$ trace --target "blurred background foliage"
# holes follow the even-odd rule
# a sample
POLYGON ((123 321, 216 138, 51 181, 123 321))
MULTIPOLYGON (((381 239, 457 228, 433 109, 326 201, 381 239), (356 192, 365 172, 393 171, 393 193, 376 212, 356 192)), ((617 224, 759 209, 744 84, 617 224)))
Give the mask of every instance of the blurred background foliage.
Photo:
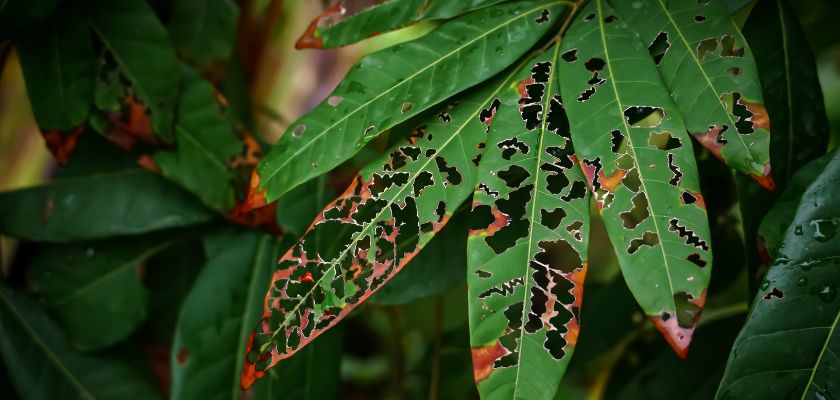
MULTIPOLYGON (((457 219, 430 246, 408 269, 336 329, 270 373, 278 378, 254 389, 286 398, 313 399, 337 396, 347 399, 457 399, 478 398, 471 374, 464 259, 445 255, 466 251, 457 219)), ((590 267, 580 340, 558 399, 697 399, 713 397, 731 346, 745 318, 749 299, 745 255, 735 180, 727 167, 700 154, 703 187, 717 187, 706 199, 713 224, 715 249, 728 257, 718 257, 707 306, 688 360, 680 361, 645 318, 623 282, 603 226, 592 227, 590 267)), ((339 49, 294 51, 294 42, 311 20, 329 6, 328 1, 243 0, 238 4, 240 20, 237 26, 234 56, 227 65, 213 65, 204 72, 216 81, 242 121, 266 143, 274 143, 287 126, 323 100, 360 56, 427 33, 434 24, 423 23, 339 49)), ((160 250, 148 257, 129 246, 101 256, 125 259, 130 266, 127 278, 145 300, 133 310, 124 310, 136 326, 123 327, 132 333, 110 337, 95 334, 108 331, 110 323, 79 310, 60 311, 61 292, 61 288, 32 287, 38 282, 38 273, 26 277, 25 268, 52 256, 67 259, 66 253, 94 253, 96 244, 79 250, 0 238, 2 276, 13 287, 37 289, 53 315, 76 315, 62 323, 79 349, 98 348, 97 354, 122 360, 164 394, 172 389, 170 356, 179 312, 204 267, 213 245, 190 231, 173 233, 159 242, 160 250)), ((0 191, 30 187, 54 179, 58 170, 39 133, 29 103, 18 56, 8 40, 0 43, 0 191)), ((840 143, 840 42, 836 34, 840 3, 827 0, 792 1, 815 54, 831 130, 831 149, 840 143)), ((288 247, 331 196, 341 191, 363 165, 388 145, 384 134, 350 161, 316 183, 326 190, 317 197, 286 204, 292 210, 277 217, 290 233, 279 245, 288 247)), ((17 398, 6 373, 0 364, 0 398, 17 398)), ((169 16, 167 0, 150 1, 164 22, 169 16)), ((102 301, 95 297, 78 301, 102 301)))

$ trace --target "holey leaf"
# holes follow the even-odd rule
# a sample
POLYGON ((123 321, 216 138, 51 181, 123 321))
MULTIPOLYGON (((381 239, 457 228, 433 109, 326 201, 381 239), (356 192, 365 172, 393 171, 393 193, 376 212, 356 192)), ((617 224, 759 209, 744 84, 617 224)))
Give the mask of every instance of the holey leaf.
POLYGON ((444 0, 374 0, 370 2, 364 2, 341 0, 313 20, 308 28, 296 43, 296 48, 333 48, 351 44, 372 36, 407 26, 412 23, 424 20, 452 18, 468 11, 501 2, 503 0, 462 0, 458 1, 444 0))
POLYGON ((335 324, 389 280, 439 231, 459 205, 471 194, 477 166, 486 136, 485 131, 495 111, 493 99, 503 86, 491 83, 442 108, 439 113, 429 113, 425 124, 416 128, 409 137, 409 142, 397 146, 361 171, 353 184, 318 216, 300 241, 281 258, 268 291, 262 320, 254 331, 241 382, 246 389, 270 367, 293 354, 335 324))
POLYGON ((691 142, 682 119, 644 46, 624 21, 603 0, 591 1, 571 25, 563 45, 562 62, 558 66, 563 82, 561 88, 578 157, 615 250, 623 275, 636 299, 679 355, 686 356, 694 327, 704 304, 711 267, 710 237, 704 200, 699 191, 698 176, 691 142))
POLYGON ((575 346, 578 330, 578 319, 586 265, 586 248, 589 226, 589 196, 584 175, 576 161, 569 135, 569 127, 560 97, 555 65, 561 61, 558 45, 518 71, 513 83, 507 86, 495 104, 498 108, 479 170, 468 243, 470 324, 474 375, 483 399, 552 399, 575 346))
POLYGON ((750 49, 721 0, 702 1, 692 0, 652 0, 648 1, 614 1, 617 18, 625 18, 645 43, 673 97, 678 112, 682 113, 687 129, 699 142, 728 165, 750 176, 767 189, 774 190, 774 184, 770 174, 770 122, 764 106, 758 71, 750 49))
POLYGON ((774 261, 753 302, 753 309, 733 346, 716 399, 757 399, 780 398, 803 399, 831 399, 840 396, 840 302, 837 295, 840 282, 840 217, 837 210, 840 205, 840 152, 835 152, 825 169, 805 191, 774 261))
POLYGON ((273 201, 292 188, 333 168, 356 153, 362 146, 382 132, 457 93, 489 78, 511 64, 528 50, 553 26, 562 9, 559 0, 513 2, 482 9, 447 23, 421 38, 367 56, 354 66, 332 94, 311 112, 293 124, 258 167, 261 188, 265 189, 266 201, 273 201))

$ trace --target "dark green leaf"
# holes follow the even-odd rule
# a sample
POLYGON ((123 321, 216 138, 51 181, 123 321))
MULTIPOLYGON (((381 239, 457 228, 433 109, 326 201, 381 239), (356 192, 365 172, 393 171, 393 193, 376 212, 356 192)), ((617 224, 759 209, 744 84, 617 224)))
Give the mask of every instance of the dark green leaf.
POLYGON ((705 204, 700 189, 692 145, 681 117, 645 48, 636 35, 603 0, 593 0, 582 11, 570 27, 563 45, 564 62, 560 63, 561 90, 569 117, 574 145, 620 264, 623 275, 639 304, 679 354, 686 356, 693 331, 703 307, 712 266, 711 244, 705 204))
POLYGON ((466 249, 468 225, 467 220, 469 213, 464 211, 457 211, 450 220, 419 254, 412 259, 406 267, 387 284, 379 290, 371 300, 381 304, 404 304, 420 299, 437 295, 464 281, 467 273, 466 260, 466 249))
POLYGON ((493 104, 497 109, 479 169, 473 203, 468 244, 470 326, 474 373, 479 392, 485 398, 552 399, 571 358, 579 329, 579 311, 586 268, 589 231, 589 192, 571 142, 568 122, 560 96, 558 64, 563 63, 559 46, 555 45, 545 53, 530 61, 513 76, 493 104))
POLYGON ((447 23, 417 40, 400 44, 365 57, 355 65, 331 95, 311 112, 290 126, 278 143, 260 164, 258 170, 267 201, 273 201, 292 188, 333 168, 349 158, 368 142, 384 131, 453 95, 490 77, 511 64, 543 36, 554 23, 562 9, 558 0, 519 1, 482 9, 447 23))
POLYGON ((175 137, 177 148, 173 151, 163 151, 155 153, 154 158, 163 175, 195 194, 209 207, 218 211, 227 211, 234 205, 234 185, 236 178, 232 163, 234 158, 243 152, 243 145, 236 132, 230 117, 216 100, 213 87, 195 71, 185 67, 184 71, 183 89, 179 102, 175 137))
POLYGON ((6 39, 6 36, 15 31, 33 26, 46 18, 56 7, 60 2, 57 0, 7 0, 0 3, 0 41, 6 39))
POLYGON ((14 40, 20 58, 26 83, 27 91, 37 121, 41 130, 52 130, 69 131, 84 123, 88 117, 93 97, 95 66, 96 57, 92 45, 90 31, 75 3, 66 3, 58 10, 58 14, 50 17, 14 40))
POLYGON ((753 10, 744 28, 744 35, 750 44, 757 62, 768 113, 772 119, 773 131, 770 146, 774 180, 782 190, 797 169, 825 152, 829 134, 829 126, 823 101, 823 95, 817 75, 814 55, 794 12, 790 8, 785 0, 766 0, 753 10))
POLYGON ((96 0, 85 4, 90 13, 91 26, 101 41, 116 61, 122 74, 131 84, 130 93, 134 96, 150 110, 153 130, 164 140, 171 141, 173 137, 173 119, 177 98, 180 75, 178 61, 165 28, 146 1, 124 0, 96 0))
POLYGON ((214 61, 227 61, 232 54, 239 13, 237 5, 232 0, 174 0, 172 4, 172 10, 168 24, 170 34, 174 45, 186 58, 195 62, 200 66, 207 67, 211 66, 214 61))
POLYGON ((444 0, 394 0, 386 1, 378 0, 378 4, 362 9, 353 2, 339 2, 315 19, 305 33, 298 40, 296 48, 334 48, 354 43, 369 37, 403 27, 422 20, 451 18, 472 10, 501 2, 503 0, 462 0, 458 1, 444 0))
POLYGON ((753 308, 744 327, 735 342, 716 399, 771 398, 830 399, 840 397, 840 328, 840 300, 837 295, 840 278, 840 237, 837 233, 840 223, 837 211, 840 206, 840 152, 836 152, 825 169, 803 194, 790 227, 786 231, 778 254, 754 300, 753 308))
POLYGON ((228 229, 213 233, 206 242, 208 250, 208 260, 181 308, 172 349, 172 399, 239 398, 240 393, 239 380, 240 367, 243 363, 251 328, 259 318, 258 313, 264 299, 264 289, 271 278, 271 270, 280 251, 279 242, 270 236, 254 231, 228 229))
POLYGON ((270 367, 293 354, 342 319, 401 270, 447 222, 451 215, 471 193, 475 172, 492 100, 502 88, 502 82, 493 82, 428 116, 407 140, 364 168, 350 186, 314 220, 309 231, 280 260, 268 292, 263 318, 255 330, 242 381, 243 387, 248 387, 270 367))
POLYGON ((614 1, 619 18, 625 18, 645 43, 673 97, 678 112, 682 114, 687 129, 699 142, 728 165, 748 175, 769 189, 773 189, 773 181, 770 177, 770 121, 764 106, 758 72, 751 50, 721 1, 674 0, 653 0, 637 2, 614 1))
POLYGON ((142 169, 128 169, 63 179, 40 186, 0 194, 0 233, 10 236, 35 241, 61 242, 102 238, 193 225, 214 219, 214 214, 199 203, 197 199, 157 175, 142 169))
POLYGON ((58 326, 47 317, 34 301, 0 283, 0 354, 19 393, 27 399, 122 399, 131 398, 154 399, 162 397, 135 372, 121 362, 81 354, 72 349, 58 326))
POLYGON ((57 315, 75 346, 83 350, 98 349, 109 346, 123 339, 134 331, 146 319, 148 294, 141 281, 141 265, 146 258, 172 243, 172 239, 159 235, 155 237, 142 237, 124 238, 92 243, 45 246, 40 249, 28 271, 28 277, 34 292, 46 303, 46 307, 57 315))

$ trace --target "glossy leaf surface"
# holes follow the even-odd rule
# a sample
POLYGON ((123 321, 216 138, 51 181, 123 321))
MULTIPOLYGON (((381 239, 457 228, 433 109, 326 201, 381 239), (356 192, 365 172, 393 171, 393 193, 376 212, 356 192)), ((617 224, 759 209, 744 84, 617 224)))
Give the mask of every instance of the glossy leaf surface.
POLYGON ((789 398, 833 398, 840 395, 840 382, 836 378, 840 372, 840 328, 840 301, 837 297, 840 278, 840 238, 837 234, 840 223, 837 212, 840 200, 840 153, 836 152, 826 168, 808 188, 798 206, 791 226, 787 229, 779 253, 754 299, 753 308, 744 327, 735 342, 716 398, 723 399, 791 397, 789 398), (768 349, 772 349, 772 357, 768 357, 768 349))
POLYGON ((127 366, 117 361, 82 354, 73 349, 66 340, 60 328, 31 300, 0 282, 0 358, 4 362, 16 388, 27 399, 119 399, 132 398, 155 399, 162 397, 142 377, 127 366))
POLYGON ((260 187, 265 189, 265 199, 270 202, 301 183, 332 169, 355 153, 366 143, 382 132, 457 93, 489 78, 515 61, 543 36, 554 23, 562 8, 557 1, 518 1, 482 9, 449 22, 421 38, 392 47, 364 57, 350 71, 332 94, 311 112, 293 124, 259 165, 260 187), (543 9, 548 11, 543 19, 543 9))
POLYGON ((704 146, 730 166, 750 176, 770 190, 775 188, 770 173, 770 119, 764 106, 759 76, 751 50, 729 14, 722 0, 705 1, 687 0, 653 0, 637 2, 614 1, 618 18, 625 18, 645 43, 673 97, 677 111, 681 113, 688 131, 704 146))
POLYGON ((334 48, 354 43, 369 37, 407 26, 413 23, 424 20, 451 18, 475 9, 501 2, 503 0, 465 0, 459 1, 437 0, 374 0, 369 4, 353 1, 342 0, 312 21, 306 32, 298 40, 296 48, 334 48))
POLYGON ((104 238, 111 236, 134 234, 157 230, 193 225, 211 220, 216 216, 199 203, 196 198, 160 177, 146 170, 133 168, 61 179, 44 185, 15 191, 0 193, 0 234, 35 241, 58 242, 104 238))
POLYGON ((29 281, 35 294, 46 303, 46 308, 54 313, 65 327, 74 345, 83 350, 98 349, 109 346, 123 339, 139 327, 146 318, 148 294, 141 281, 141 264, 148 257, 173 242, 161 234, 160 238, 142 237, 87 243, 47 246, 40 251, 28 270, 29 281))
POLYGON ((231 0, 174 0, 172 4, 171 16, 168 22, 168 29, 175 47, 183 56, 201 66, 209 67, 214 61, 226 61, 232 54, 239 14, 237 4, 231 0))
POLYGON ((267 294, 263 318, 252 335, 252 341, 242 376, 242 387, 248 387, 269 368, 293 354, 339 321, 400 271, 427 243, 471 192, 476 166, 485 134, 487 115, 492 115, 491 101, 501 86, 495 82, 445 106, 437 113, 432 113, 412 132, 407 143, 399 144, 363 169, 348 189, 316 218, 309 230, 280 260, 267 294))
POLYGON ((629 287, 644 310, 680 355, 686 355, 694 327, 704 304, 711 270, 712 257, 709 231, 704 201, 700 192, 692 145, 680 115, 643 45, 626 23, 603 0, 594 0, 583 9, 570 27, 562 47, 564 62, 559 64, 562 82, 561 89, 571 126, 571 132, 579 162, 584 171, 629 287))
POLYGON ((120 0, 96 0, 87 5, 90 15, 91 27, 118 65, 120 73, 131 83, 130 94, 150 110, 153 128, 156 134, 167 141, 171 141, 173 134, 173 120, 178 91, 180 76, 177 58, 166 30, 149 4, 144 1, 120 0))
POLYGON ((239 367, 243 362, 250 331, 259 318, 258 313, 264 298, 264 289, 270 280, 272 267, 281 250, 277 239, 257 232, 230 229, 210 234, 205 242, 208 254, 208 261, 194 284, 181 309, 172 349, 172 399, 195 399, 218 398, 236 399, 240 398, 239 367))
POLYGON ((764 1, 753 9, 744 27, 744 35, 749 42, 757 62, 768 113, 773 121, 773 133, 770 146, 775 181, 782 189, 797 169, 825 152, 829 134, 829 128, 814 55, 794 12, 785 0, 764 1))
POLYGON ((180 96, 175 138, 177 147, 174 151, 163 151, 155 154, 154 159, 164 176, 197 195, 209 207, 219 211, 225 211, 231 208, 234 202, 234 185, 237 176, 233 173, 235 157, 243 153, 243 145, 236 132, 230 117, 216 99, 212 85, 191 69, 183 68, 184 74, 183 90, 180 96))
POLYGON ((589 196, 584 175, 577 162, 570 138, 568 122, 559 93, 559 81, 555 66, 561 61, 559 47, 555 47, 526 64, 505 87, 493 104, 498 107, 481 162, 474 195, 469 247, 469 292, 471 341, 475 379, 482 397, 488 399, 505 398, 552 399, 570 359, 577 339, 580 306, 587 261, 587 244, 589 229, 589 196))
POLYGON ((44 131, 50 130, 69 131, 84 123, 88 117, 93 99, 95 64, 96 59, 91 40, 90 31, 78 9, 74 3, 66 3, 60 9, 61 16, 51 16, 31 30, 15 39, 14 43, 18 52, 26 81, 27 91, 38 125, 44 131))

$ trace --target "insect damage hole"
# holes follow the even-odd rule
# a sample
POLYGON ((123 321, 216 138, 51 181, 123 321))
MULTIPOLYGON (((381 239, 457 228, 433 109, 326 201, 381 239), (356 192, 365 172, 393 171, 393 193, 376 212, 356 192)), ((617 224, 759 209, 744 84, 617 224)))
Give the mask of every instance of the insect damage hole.
POLYGON ((401 111, 400 109, 401 114, 404 114, 408 112, 413 108, 413 104, 410 102, 405 102, 401 107, 401 111))
POLYGON ((644 106, 631 106, 624 110, 625 119, 630 126, 636 128, 652 128, 660 125, 665 116, 665 113, 663 109, 658 107, 644 106))
POLYGON ((293 129, 292 134, 293 137, 299 137, 303 134, 306 129, 306 126, 304 125, 298 125, 293 129))
POLYGON ((339 96, 330 96, 327 100, 327 102, 330 106, 335 107, 339 105, 343 100, 343 97, 339 96))
POLYGON ((670 48, 671 44, 668 37, 668 33, 664 31, 660 31, 648 47, 648 50, 656 65, 659 65, 662 59, 670 48))
POLYGON ((549 21, 550 10, 546 9, 542 9, 544 10, 541 10, 540 14, 534 21, 539 24, 542 24, 549 21))

